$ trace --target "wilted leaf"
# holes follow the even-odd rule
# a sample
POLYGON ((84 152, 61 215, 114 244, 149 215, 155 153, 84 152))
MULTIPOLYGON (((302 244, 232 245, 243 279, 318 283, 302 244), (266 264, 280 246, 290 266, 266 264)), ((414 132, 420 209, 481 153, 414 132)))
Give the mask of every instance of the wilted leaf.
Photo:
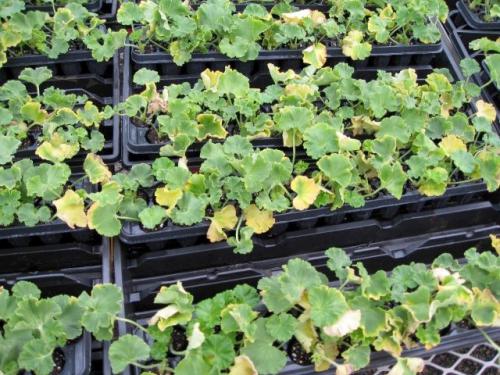
POLYGON ((56 216, 65 222, 70 228, 81 227, 87 227, 87 217, 84 210, 84 202, 81 196, 76 193, 72 190, 67 190, 64 195, 64 196, 59 199, 54 201, 53 203, 57 210, 56 216))

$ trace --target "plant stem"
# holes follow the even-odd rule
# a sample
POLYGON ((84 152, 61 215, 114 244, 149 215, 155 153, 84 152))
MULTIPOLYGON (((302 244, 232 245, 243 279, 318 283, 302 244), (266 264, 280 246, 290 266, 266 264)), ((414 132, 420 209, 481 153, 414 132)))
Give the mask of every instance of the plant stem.
POLYGON ((116 215, 116 218, 122 220, 132 221, 136 222, 140 222, 140 220, 139 219, 125 216, 116 215))
POLYGON ((292 135, 292 165, 295 165, 296 152, 295 139, 295 132, 296 130, 294 128, 292 135))
POLYGON ((477 329, 482 333, 482 334, 488 342, 491 346, 492 345, 495 350, 500 351, 500 346, 494 342, 484 330, 480 328, 477 329))
POLYGON ((129 319, 117 316, 118 317, 115 317, 116 320, 129 324, 137 328, 145 333, 149 335, 149 333, 146 328, 134 321, 129 319))
POLYGON ((483 89, 492 83, 493 82, 490 78, 490 80, 481 86, 480 87, 481 91, 483 89))
POLYGON ((239 217, 238 222, 235 231, 235 235, 236 241, 238 244, 239 240, 239 232, 243 219, 243 214, 241 214, 240 219, 239 217))

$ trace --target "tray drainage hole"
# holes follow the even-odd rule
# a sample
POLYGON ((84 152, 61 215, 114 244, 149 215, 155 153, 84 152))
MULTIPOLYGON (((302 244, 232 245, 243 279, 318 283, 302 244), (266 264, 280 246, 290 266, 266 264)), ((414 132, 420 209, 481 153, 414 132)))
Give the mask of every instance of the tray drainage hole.
POLYGON ((440 366, 445 368, 449 368, 453 366, 458 359, 458 356, 454 355, 450 353, 442 353, 444 354, 439 354, 435 356, 432 360, 433 363, 440 366))
POLYGON ((428 365, 426 365, 421 373, 421 375, 442 375, 443 373, 444 372, 432 366, 428 365))
POLYGON ((483 371, 482 375, 498 375, 498 367, 488 367, 483 371))
POLYGON ((462 348, 454 350, 456 352, 460 354, 464 354, 468 353, 471 349, 471 347, 465 347, 463 348, 462 348))
POLYGON ((497 350, 487 345, 478 345, 480 346, 476 347, 470 355, 473 357, 486 362, 493 360, 497 354, 497 350))
POLYGON ((467 375, 474 375, 478 373, 481 369, 482 365, 479 363, 470 359, 464 359, 456 366, 455 370, 467 375))
POLYGON ((373 375, 377 373, 377 369, 368 369, 366 370, 357 371, 356 374, 357 375, 373 375))

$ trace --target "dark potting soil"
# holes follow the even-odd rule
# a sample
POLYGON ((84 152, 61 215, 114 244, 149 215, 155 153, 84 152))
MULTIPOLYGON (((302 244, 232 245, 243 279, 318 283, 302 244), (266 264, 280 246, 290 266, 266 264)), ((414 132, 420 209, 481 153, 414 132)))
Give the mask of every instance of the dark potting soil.
POLYGON ((470 359, 463 359, 456 367, 455 369, 460 372, 467 375, 474 375, 478 373, 481 370, 482 366, 479 362, 474 361, 470 359))
POLYGON ((64 353, 61 348, 56 348, 53 353, 52 356, 53 362, 54 360, 55 365, 51 374, 53 375, 57 375, 61 373, 63 371, 65 363, 65 357, 64 353))
POLYGON ((175 326, 172 332, 172 348, 176 351, 185 351, 188 345, 188 341, 184 330, 180 328, 176 327, 175 326))
POLYGON ((432 360, 432 362, 440 366, 445 368, 449 368, 453 366, 458 359, 458 357, 450 353, 443 353, 435 356, 432 360))
POLYGON ((476 347, 472 353, 470 355, 474 357, 483 361, 490 361, 495 358, 497 354, 497 350, 487 345, 481 345, 477 347, 476 347))
POLYGON ((287 351, 290 358, 293 362, 299 365, 303 366, 312 365, 312 358, 311 354, 307 353, 299 342, 294 338, 289 342, 287 351))

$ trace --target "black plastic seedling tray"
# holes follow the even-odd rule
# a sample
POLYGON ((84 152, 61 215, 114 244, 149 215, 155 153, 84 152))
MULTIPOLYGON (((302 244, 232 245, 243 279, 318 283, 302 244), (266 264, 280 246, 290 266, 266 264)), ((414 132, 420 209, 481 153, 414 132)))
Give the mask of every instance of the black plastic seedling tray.
MULTIPOLYGON (((157 307, 153 302, 154 297, 161 287, 181 281, 185 289, 194 295, 196 302, 242 283, 246 283, 255 286, 260 278, 279 272, 281 268, 292 256, 253 262, 247 259, 236 265, 211 268, 196 271, 172 274, 163 273, 163 276, 138 278, 132 278, 124 265, 127 263, 124 252, 116 251, 115 256, 115 282, 123 288, 125 301, 122 314, 145 325, 157 307)), ((475 246, 481 249, 488 248, 490 243, 489 234, 500 233, 500 223, 473 226, 458 229, 426 234, 410 237, 401 237, 392 240, 363 244, 344 248, 353 261, 362 261, 370 273, 382 269, 389 270, 398 265, 414 261, 429 263, 438 255, 446 251, 457 257, 461 257, 468 248, 475 246)), ((483 341, 484 338, 480 332, 474 330, 462 331, 457 329, 444 336, 441 345, 426 352, 422 347, 405 352, 404 354, 418 356, 431 355, 483 341)), ((332 281, 334 276, 326 267, 326 259, 323 250, 336 243, 324 242, 322 251, 301 253, 300 257, 310 262, 320 271, 328 275, 332 281)), ((384 353, 375 353, 372 359, 371 368, 391 364, 392 358, 384 353)), ((290 362, 282 374, 307 374, 312 373, 311 367, 298 366, 290 362)), ((130 332, 130 327, 119 323, 119 331, 121 335, 130 332)), ((500 329, 495 329, 489 333, 495 338, 500 337, 500 329)), ((123 373, 136 375, 138 370, 133 368, 123 373)), ((164 265, 168 264, 168 260, 161 263, 164 265)))
MULTIPOLYGON (((294 217, 277 217, 277 231, 270 235, 263 235, 254 237, 254 251, 245 255, 235 254, 226 242, 210 243, 206 239, 206 228, 200 230, 197 236, 182 237, 182 233, 172 232, 169 239, 147 243, 139 242, 132 245, 115 241, 116 246, 120 246, 126 260, 124 272, 134 278, 154 277, 209 267, 217 267, 241 263, 298 255, 308 252, 321 251, 330 246, 346 247, 383 241, 439 231, 477 225, 493 225, 500 222, 500 205, 497 197, 496 204, 489 201, 480 201, 480 195, 471 198, 474 203, 439 207, 429 202, 418 202, 421 210, 414 212, 408 212, 408 207, 390 207, 386 210, 394 215, 390 218, 382 216, 383 210, 376 210, 365 217, 340 212, 335 214, 326 209, 316 212, 307 219, 294 217)), ((398 258, 405 254, 395 254, 398 258)))
MULTIPOLYGON (((64 253, 63 249, 57 249, 59 255, 67 259, 61 263, 54 262, 50 264, 45 262, 42 267, 28 271, 17 269, 17 264, 12 262, 11 258, 5 259, 9 268, 5 271, 4 262, 4 249, 0 247, 0 285, 10 288, 17 282, 22 280, 33 282, 41 289, 43 298, 63 294, 78 296, 84 291, 90 292, 93 286, 99 283, 111 283, 111 258, 109 241, 105 239, 93 250, 98 256, 94 257, 91 265, 85 265, 79 264, 78 255, 78 249, 74 247, 67 247, 64 253), (75 256, 73 266, 64 267, 71 254, 75 256)), ((64 355, 65 363, 61 375, 89 375, 91 368, 91 356, 92 338, 89 333, 84 332, 78 340, 60 349, 64 355)), ((42 250, 38 255, 30 253, 31 249, 26 254, 24 249, 19 249, 20 264, 24 265, 23 261, 25 257, 35 256, 44 257, 42 250)), ((51 258, 51 247, 46 247, 47 258, 51 258)))
MULTIPOLYGON (((473 58, 481 65, 482 69, 480 73, 476 74, 473 78, 477 84, 482 85, 490 81, 491 77, 484 63, 484 54, 479 51, 474 51, 469 48, 469 43, 477 39, 484 37, 494 40, 500 37, 500 28, 497 30, 487 30, 481 31, 472 29, 468 26, 460 12, 455 11, 450 13, 446 23, 446 28, 453 42, 456 47, 461 58, 473 58)), ((500 95, 499 88, 492 83, 483 90, 483 94, 488 101, 491 102, 500 108, 500 95)))
MULTIPOLYGON (((371 235, 378 237, 384 231, 372 233, 369 226, 365 228, 368 224, 374 224, 376 228, 389 227, 401 221, 403 216, 408 220, 426 215, 438 208, 449 207, 459 211, 463 209, 465 204, 490 199, 484 183, 478 182, 448 188, 444 195, 439 197, 423 197, 416 191, 405 194, 400 200, 390 196, 385 196, 368 201, 362 208, 354 208, 347 206, 334 210, 327 207, 298 211, 292 210, 286 213, 275 215, 276 224, 268 233, 254 237, 255 249, 249 256, 272 256, 267 250, 275 244, 282 242, 289 236, 291 231, 300 229, 319 234, 324 226, 334 226, 336 230, 352 228, 356 228, 356 233, 337 232, 342 246, 352 244, 352 241, 359 241, 361 236, 365 236, 364 232, 373 234, 363 237, 369 239, 371 235), (377 223, 365 221, 372 219, 377 223)), ((209 222, 205 221, 199 224, 189 227, 177 226, 168 221, 162 229, 152 232, 144 232, 138 223, 125 222, 120 235, 120 240, 126 249, 137 254, 144 251, 159 249, 179 249, 199 245, 209 252, 213 249, 224 247, 224 243, 210 244, 206 238, 209 222)), ((213 256, 206 261, 212 262, 219 261, 223 262, 227 259, 225 254, 222 260, 213 256)), ((306 244, 306 247, 315 245, 316 242, 306 244)), ((318 244, 323 245, 318 236, 318 244)), ((410 232, 413 228, 407 228, 410 232)))
POLYGON ((464 19, 471 28, 478 30, 495 30, 500 31, 500 21, 490 22, 485 21, 479 17, 479 15, 470 9, 467 4, 468 1, 464 0, 459 0, 456 5, 457 9, 459 10, 462 15, 464 19))
MULTIPOLYGON (((126 48, 125 57, 130 60, 130 70, 132 74, 143 67, 156 70, 162 75, 175 76, 181 80, 185 75, 200 74, 204 69, 220 70, 229 65, 246 75, 250 76, 260 71, 265 71, 269 62, 283 69, 300 69, 304 67, 302 60, 302 48, 290 49, 262 50, 255 60, 244 62, 224 55, 218 52, 193 53, 191 60, 181 67, 175 64, 171 55, 167 52, 161 50, 152 52, 144 53, 132 48, 126 48)), ((416 44, 411 46, 395 45, 374 45, 370 57, 361 61, 353 61, 342 53, 341 48, 327 43, 327 65, 333 65, 340 62, 351 62, 356 68, 371 66, 382 69, 389 65, 398 66, 427 64, 435 55, 440 53, 442 49, 442 43, 430 44, 416 44)))
MULTIPOLYGON (((408 50, 413 52, 399 54, 389 51, 392 47, 379 47, 389 50, 383 53, 376 53, 365 61, 350 62, 356 68, 354 77, 368 80, 375 78, 378 70, 396 72, 409 67, 415 68, 419 77, 423 78, 435 68, 447 68, 455 79, 461 79, 461 73, 448 47, 443 44, 436 45, 433 49, 428 46, 404 47, 408 50), (422 51, 417 53, 420 47, 422 47, 422 51), (430 49, 426 53, 425 48, 430 49)), ((222 69, 230 62, 232 67, 242 71, 249 79, 252 87, 264 87, 272 82, 267 66, 269 62, 280 65, 282 69, 291 69, 299 70, 303 68, 302 57, 294 55, 293 51, 288 50, 280 52, 269 52, 267 57, 261 56, 260 60, 252 62, 233 62, 229 59, 219 64, 217 59, 206 59, 195 72, 186 68, 186 74, 170 74, 164 71, 159 86, 184 82, 194 83, 199 79, 199 75, 205 68, 216 69, 222 69)), ((159 154, 159 150, 165 143, 152 144, 148 139, 148 127, 136 126, 131 118, 122 115, 123 139, 122 149, 123 153, 122 160, 124 166, 130 166, 136 163, 153 161, 159 154)), ((132 78, 136 68, 134 64, 135 52, 130 47, 126 47, 124 56, 123 83, 123 100, 143 89, 132 84, 132 78)), ((263 148, 267 147, 280 148, 291 155, 291 148, 285 148, 280 137, 255 140, 252 142, 256 147, 263 148)), ((191 165, 196 165, 200 163, 199 154, 203 143, 196 143, 189 148, 186 155, 191 165)), ((326 65, 333 65, 346 59, 339 51, 339 55, 329 59, 326 65)), ((298 148, 297 158, 306 158, 303 148, 298 148)), ((159 54, 160 58, 162 68, 168 65, 164 60, 165 54, 159 54)), ((159 69, 154 64, 148 68, 159 69)))
MULTIPOLYGON (((16 249, 33 247, 34 248, 48 245, 55 246, 59 245, 66 246, 74 246, 74 244, 85 244, 89 246, 100 245, 101 239, 96 232, 87 228, 78 228, 71 229, 62 221, 57 219, 49 223, 43 223, 30 227, 18 223, 5 227, 0 226, 0 253, 5 253, 16 249)), ((82 173, 75 173, 70 177, 70 181, 76 181, 74 186, 78 189, 83 189, 88 192, 94 192, 95 188, 86 180, 78 181, 82 177, 82 173)))
MULTIPOLYGON (((120 100, 120 86, 119 75, 120 67, 119 56, 115 55, 112 61, 103 65, 104 70, 99 72, 88 69, 82 73, 82 68, 91 66, 96 63, 91 61, 91 57, 87 56, 87 60, 68 62, 58 60, 50 65, 56 75, 42 85, 42 90, 47 87, 53 86, 78 95, 85 95, 98 106, 104 107, 105 105, 116 106, 120 100), (73 66, 77 68, 75 73, 65 71, 73 66)), ((118 114, 103 122, 99 129, 105 137, 105 143, 103 149, 97 154, 107 163, 112 163, 118 160, 120 153, 120 118, 118 114)), ((16 159, 27 158, 40 161, 35 152, 40 143, 34 141, 16 153, 16 159)), ((16 79, 21 70, 25 67, 21 61, 15 66, 7 67, 0 69, 0 84, 2 84, 2 75, 10 69, 9 78, 16 79)), ((81 166, 86 155, 86 150, 81 150, 78 154, 66 163, 72 166, 81 166)), ((25 66, 35 66, 29 64, 25 66)))
POLYGON ((53 71, 53 75, 56 77, 60 76, 63 77, 87 74, 92 74, 107 78, 113 78, 114 63, 113 59, 103 62, 98 62, 93 59, 90 50, 73 50, 60 56, 56 59, 51 59, 46 56, 34 54, 28 54, 19 56, 9 57, 7 62, 0 69, 0 84, 9 79, 17 79, 18 75, 24 68, 29 67, 45 66, 53 71))
MULTIPOLYGON (((448 68, 456 78, 457 69, 450 64, 451 59, 448 53, 440 46, 440 50, 428 55, 415 57, 405 55, 399 56, 389 56, 384 64, 373 64, 357 67, 355 73, 356 78, 370 79, 376 77, 377 70, 381 69, 392 72, 397 72, 410 66, 416 69, 420 77, 424 77, 431 72, 433 67, 439 67, 448 68)), ((157 157, 160 149, 165 143, 153 144, 147 140, 148 127, 136 126, 130 118, 122 115, 123 139, 123 164, 130 167, 133 163, 152 161, 157 157)), ((249 77, 252 87, 264 87, 272 82, 267 69, 267 62, 275 62, 270 59, 259 62, 260 66, 257 70, 244 73, 249 77)), ((126 51, 123 73, 123 98, 125 99, 139 89, 131 84, 133 74, 127 52, 126 51)), ((193 73, 184 76, 168 75, 163 77, 159 85, 165 85, 183 82, 196 82, 199 78, 199 73, 193 73)), ((281 139, 277 137, 257 140, 253 141, 254 145, 261 148, 268 147, 283 148, 281 139)), ((195 144, 187 151, 190 162, 199 163, 199 154, 202 144, 195 144)), ((282 62, 283 68, 293 68, 297 70, 302 68, 301 58, 297 60, 285 58, 282 62), (289 66, 296 61, 296 66, 289 66)), ((299 149, 297 156, 301 158, 305 155, 304 151, 299 149)), ((336 63, 331 61, 327 63, 332 65, 336 63)), ((224 70, 224 63, 219 68, 224 70)), ((233 66, 238 68, 238 63, 233 66)))
MULTIPOLYGON (((117 7, 117 0, 89 0, 85 6, 89 11, 93 12, 98 14, 100 18, 107 19, 112 19, 116 15, 117 7)), ((53 9, 51 4, 43 5, 36 5, 26 4, 26 10, 36 10, 46 12, 53 14, 53 9)), ((57 8, 57 1, 55 1, 56 5, 57 8)))

